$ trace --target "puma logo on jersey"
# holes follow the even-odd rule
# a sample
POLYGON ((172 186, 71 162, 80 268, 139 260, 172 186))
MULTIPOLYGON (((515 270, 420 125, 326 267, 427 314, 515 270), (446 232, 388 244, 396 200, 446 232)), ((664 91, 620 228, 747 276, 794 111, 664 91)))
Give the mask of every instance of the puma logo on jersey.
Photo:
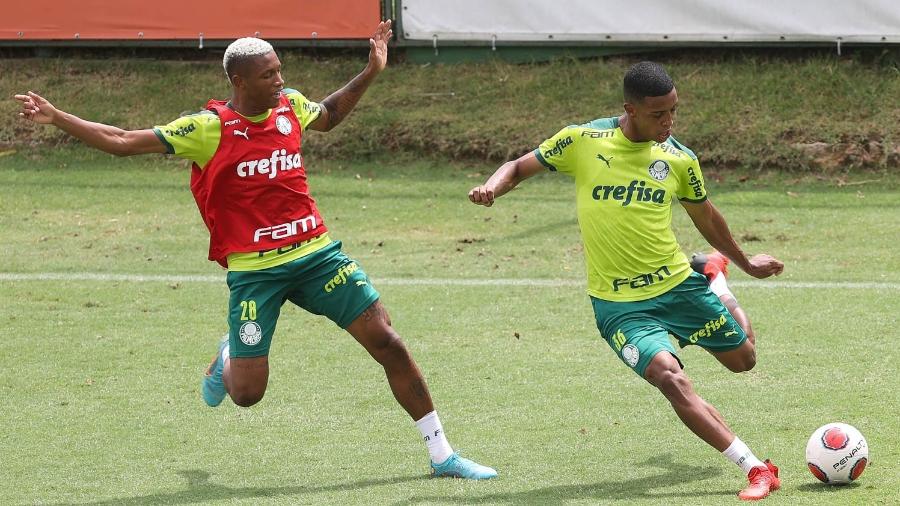
POLYGON ((233 135, 237 136, 241 136, 245 138, 247 140, 249 140, 248 132, 249 128, 249 126, 244 129, 244 131, 237 130, 237 129, 233 130, 233 135))
POLYGON ((610 168, 610 162, 613 158, 612 156, 608 158, 604 157, 603 155, 598 153, 597 156, 598 159, 606 163, 607 167, 610 168))
POLYGON ((726 337, 732 336, 733 335, 737 335, 738 333, 733 327, 731 331, 727 331, 724 335, 726 337))

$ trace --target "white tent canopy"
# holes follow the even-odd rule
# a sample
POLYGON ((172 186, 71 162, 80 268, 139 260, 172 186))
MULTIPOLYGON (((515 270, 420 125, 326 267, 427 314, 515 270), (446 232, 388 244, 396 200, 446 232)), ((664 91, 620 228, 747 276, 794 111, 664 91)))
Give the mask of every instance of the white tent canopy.
POLYGON ((402 0, 401 20, 404 38, 411 40, 525 42, 607 42, 611 44, 625 42, 825 42, 829 41, 891 43, 900 42, 900 0, 687 0, 677 2, 657 0, 570 0, 566 2, 539 0, 402 0))

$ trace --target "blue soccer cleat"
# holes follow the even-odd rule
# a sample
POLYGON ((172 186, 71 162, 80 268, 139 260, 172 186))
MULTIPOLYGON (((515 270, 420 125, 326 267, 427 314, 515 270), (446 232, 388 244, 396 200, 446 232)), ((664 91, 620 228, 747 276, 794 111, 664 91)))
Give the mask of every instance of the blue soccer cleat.
POLYGON ((206 371, 203 378, 201 391, 204 402, 211 407, 216 407, 221 403, 226 395, 226 392, 222 377, 224 366, 224 362, 222 358, 224 348, 229 344, 229 337, 227 333, 220 342, 215 356, 206 371))
POLYGON ((459 456, 455 451, 447 460, 440 464, 431 463, 433 477, 451 477, 476 480, 491 479, 498 475, 497 471, 492 468, 481 465, 471 460, 459 456))

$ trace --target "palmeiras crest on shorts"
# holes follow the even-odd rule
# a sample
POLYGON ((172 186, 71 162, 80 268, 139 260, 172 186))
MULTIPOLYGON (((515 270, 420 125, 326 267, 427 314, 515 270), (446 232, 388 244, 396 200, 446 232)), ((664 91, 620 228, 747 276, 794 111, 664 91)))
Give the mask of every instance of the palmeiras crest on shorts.
POLYGON ((655 179, 659 181, 665 180, 669 173, 670 169, 669 164, 662 160, 656 160, 651 163, 648 169, 649 175, 655 179))
POLYGON ((639 351, 637 347, 632 344, 628 344, 623 347, 622 352, 622 357, 625 362, 632 368, 636 366, 639 360, 639 351))
POLYGON ((253 346, 259 343, 262 337, 261 327, 255 321, 249 321, 242 324, 239 331, 239 339, 246 345, 253 346))
POLYGON ((276 127, 278 131, 284 135, 289 135, 292 131, 292 126, 290 120, 284 116, 279 115, 276 120, 276 127))

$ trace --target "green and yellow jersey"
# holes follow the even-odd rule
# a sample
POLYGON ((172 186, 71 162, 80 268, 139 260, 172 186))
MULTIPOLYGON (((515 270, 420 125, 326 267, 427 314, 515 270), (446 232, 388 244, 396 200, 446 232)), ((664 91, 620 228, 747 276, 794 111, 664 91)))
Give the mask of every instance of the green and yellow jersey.
POLYGON ((671 229, 672 207, 675 199, 702 203, 707 197, 704 183, 697 158, 691 151, 672 138, 663 143, 650 141, 637 143, 628 140, 619 127, 618 118, 605 118, 582 125, 566 127, 535 149, 536 158, 549 169, 575 177, 577 214, 584 246, 588 279, 588 294, 599 299, 624 302, 649 299, 666 292, 686 279, 691 271, 687 258, 681 250, 671 229))
MULTIPOLYGON (((219 146, 222 128, 219 116, 207 109, 197 113, 183 116, 167 124, 154 127, 154 131, 165 146, 168 153, 196 163, 202 170, 213 157, 219 146)), ((331 241, 326 234, 315 239, 288 249, 285 253, 278 250, 267 251, 263 253, 257 252, 235 253, 228 255, 228 270, 239 271, 259 270, 279 265, 314 252, 328 245, 331 241)), ((297 90, 285 88, 283 92, 290 101, 302 130, 318 118, 322 112, 320 104, 310 101, 297 90)), ((270 110, 257 116, 245 118, 250 121, 256 123, 266 120, 273 111, 270 110)))
MULTIPOLYGON (((197 113, 183 116, 167 124, 154 127, 155 133, 167 148, 169 154, 192 161, 202 168, 210 161, 218 148, 221 132, 221 122, 216 114, 208 110, 204 110, 197 113)), ((321 112, 321 107, 318 103, 310 101, 297 90, 285 88, 283 92, 289 100, 303 130, 311 123, 318 118, 321 112)), ((272 111, 270 110, 260 115, 246 118, 251 122, 258 123, 268 118, 272 111)))

